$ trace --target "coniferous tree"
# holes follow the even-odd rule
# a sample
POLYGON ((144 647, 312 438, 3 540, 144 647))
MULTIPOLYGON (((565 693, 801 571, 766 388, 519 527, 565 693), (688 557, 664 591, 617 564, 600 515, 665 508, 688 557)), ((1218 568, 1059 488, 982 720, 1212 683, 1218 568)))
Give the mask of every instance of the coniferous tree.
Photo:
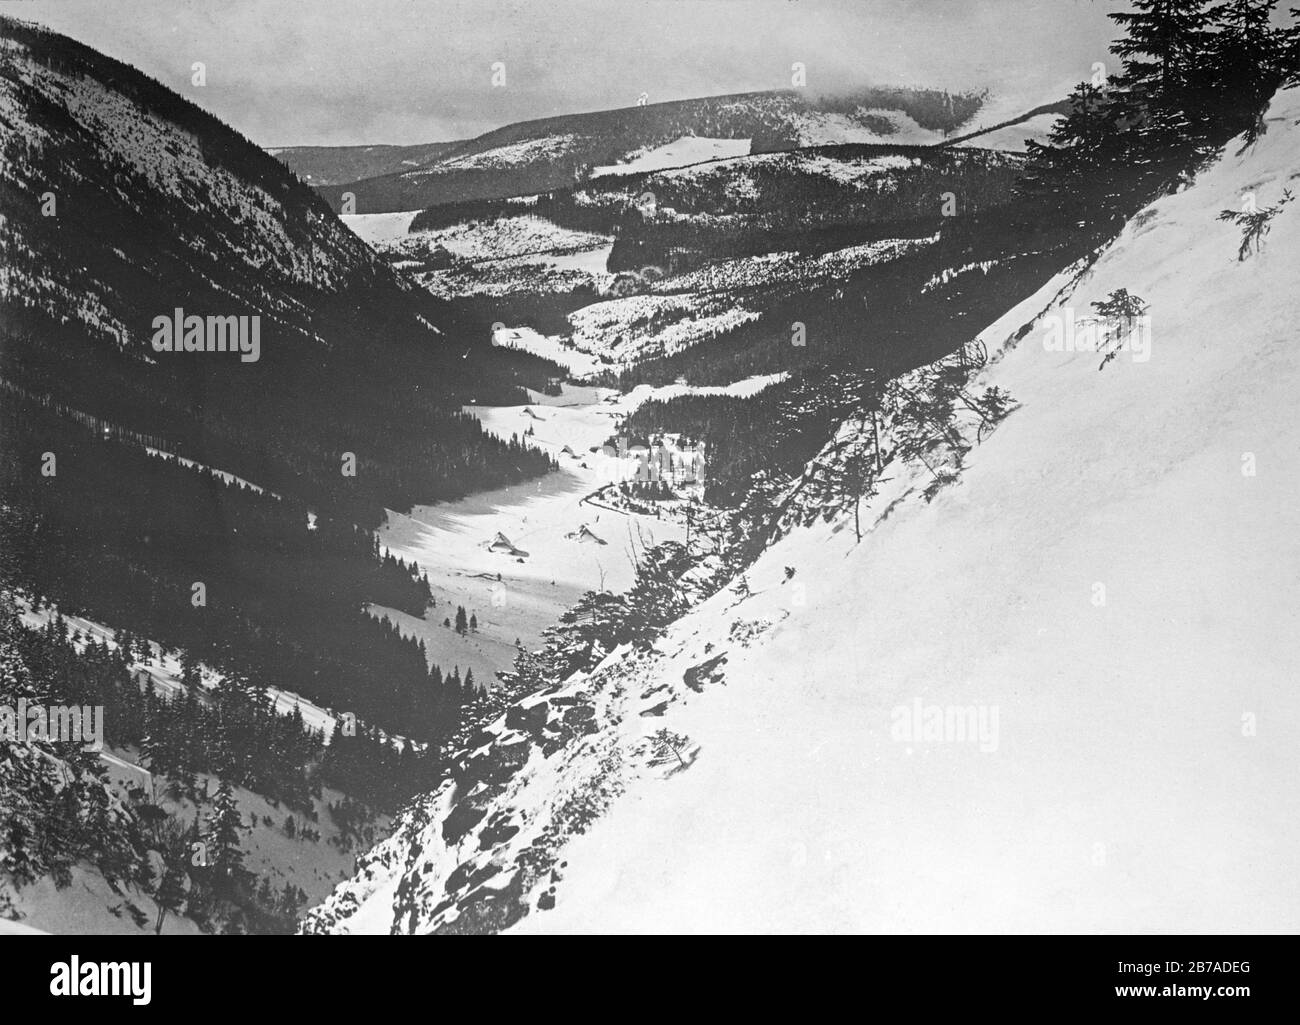
POLYGON ((1085 82, 1078 85, 1069 98, 1069 111, 1057 120, 1046 144, 1031 140, 1028 145, 1029 160, 1017 189, 1031 201, 1034 209, 1052 212, 1063 220, 1073 223, 1082 218, 1104 223, 1115 218, 1122 199, 1107 161, 1099 158, 1116 128, 1117 112, 1106 86, 1085 82))
POLYGON ((158 915, 155 927, 155 934, 160 935, 167 912, 178 913, 185 896, 184 883, 185 877, 184 872, 179 865, 169 863, 158 890, 154 898, 158 908, 158 915))
POLYGON ((3 853, 0 857, 0 867, 6 871, 18 886, 32 882, 43 873, 31 849, 33 837, 30 825, 19 814, 11 813, 11 820, 3 838, 3 853))
POLYGON ((1290 86, 1300 84, 1300 7, 1290 9, 1291 25, 1279 31, 1278 40, 1278 58, 1280 74, 1284 85, 1290 86))
POLYGON ((201 668, 199 660, 188 650, 181 653, 181 683, 192 689, 201 685, 201 668))
POLYGON ((212 865, 215 875, 227 881, 231 881, 242 868, 244 855, 240 845, 240 828, 242 821, 231 784, 224 778, 219 786, 214 802, 214 813, 212 823, 212 865))
POLYGON ((1208 0, 1133 0, 1133 10, 1109 15, 1127 32, 1112 47, 1123 61, 1123 72, 1115 79, 1113 101, 1118 132, 1112 159, 1127 167, 1139 203, 1170 188, 1213 149, 1212 129, 1201 117, 1212 92, 1199 66, 1210 47, 1210 33, 1214 12, 1208 0))
POLYGON ((1124 60, 1124 72, 1119 81, 1121 88, 1143 94, 1157 101, 1172 97, 1185 86, 1194 68, 1196 56, 1203 52, 1214 14, 1209 0, 1132 0, 1132 11, 1112 13, 1108 16, 1125 30, 1125 35, 1114 44, 1114 52, 1124 60))
POLYGON ((1223 124, 1225 132, 1231 136, 1246 131, 1248 143, 1261 134, 1263 114, 1273 94, 1286 78, 1285 59, 1286 37, 1284 32, 1273 28, 1272 19, 1278 0, 1227 0, 1214 10, 1217 30, 1200 74, 1207 78, 1213 91, 1211 115, 1223 124))

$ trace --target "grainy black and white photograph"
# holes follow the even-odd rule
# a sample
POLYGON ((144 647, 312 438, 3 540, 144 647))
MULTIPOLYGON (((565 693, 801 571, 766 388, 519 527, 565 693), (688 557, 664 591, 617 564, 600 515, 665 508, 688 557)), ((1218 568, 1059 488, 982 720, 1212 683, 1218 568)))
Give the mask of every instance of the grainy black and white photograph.
MULTIPOLYGON (((1267 0, 5 0, 0 3, 0 933, 69 936, 748 934, 1135 936, 1292 934, 1300 924, 1300 428, 1291 424, 1300 387, 1300 10, 1267 0)), ((1226 941, 1197 961, 1109 964, 1121 985, 1200 989, 1211 969, 1249 992, 1249 967, 1226 941)), ((53 997, 143 994, 83 956, 50 968, 53 997)))

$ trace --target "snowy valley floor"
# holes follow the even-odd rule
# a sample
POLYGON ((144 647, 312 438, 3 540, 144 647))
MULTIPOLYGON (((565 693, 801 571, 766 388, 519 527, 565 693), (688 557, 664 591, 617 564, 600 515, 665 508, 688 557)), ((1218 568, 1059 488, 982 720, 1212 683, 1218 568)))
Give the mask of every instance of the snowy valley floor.
POLYGON ((566 385, 562 396, 550 397, 535 393, 532 405, 512 407, 465 406, 490 431, 506 439, 533 430, 528 442, 558 459, 561 469, 545 478, 434 506, 418 506, 407 515, 389 510, 379 538, 386 549, 426 570, 438 604, 421 619, 373 605, 371 612, 397 622, 404 634, 424 640, 431 661, 447 670, 471 666, 478 680, 489 683, 494 672, 512 669, 518 639, 528 648, 540 648, 542 632, 587 591, 604 588, 620 593, 634 583, 635 561, 647 546, 685 538, 685 524, 679 520, 621 511, 589 498, 606 484, 631 478, 636 462, 591 452, 617 433, 617 425, 645 401, 667 399, 687 392, 749 394, 774 381, 774 376, 740 381, 726 389, 639 386, 623 396, 613 390, 566 385), (476 616, 479 629, 463 637, 441 625, 461 605, 476 616), (489 548, 499 534, 527 555, 517 556, 489 548), (591 533, 579 541, 584 526, 591 533))

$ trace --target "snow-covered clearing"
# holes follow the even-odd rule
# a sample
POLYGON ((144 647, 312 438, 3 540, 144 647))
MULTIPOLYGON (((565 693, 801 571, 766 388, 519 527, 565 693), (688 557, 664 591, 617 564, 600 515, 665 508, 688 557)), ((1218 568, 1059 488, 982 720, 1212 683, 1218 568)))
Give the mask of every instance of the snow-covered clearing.
POLYGON ((1045 142, 1059 115, 1040 115, 1021 124, 1003 129, 993 129, 998 125, 1020 118, 1030 111, 1066 99, 1078 83, 1078 76, 1064 75, 1047 67, 1008 69, 1003 72, 1013 79, 992 91, 979 111, 953 134, 957 138, 981 131, 994 130, 970 142, 972 146, 989 149, 1023 150, 1025 139, 1045 142))
POLYGON ((598 166, 592 169, 591 176, 622 175, 641 173, 701 163, 707 161, 745 156, 750 152, 751 140, 747 138, 741 139, 730 139, 684 136, 674 141, 628 157, 614 165, 598 166))
POLYGON ((529 327, 503 328, 493 333, 493 344, 520 349, 547 358, 564 366, 572 377, 582 378, 598 372, 607 365, 589 353, 583 352, 565 344, 561 337, 544 335, 529 327))
MULTIPOLYGON (((569 315, 571 345, 603 362, 625 365, 647 358, 669 354, 708 340, 758 318, 759 314, 738 304, 735 296, 724 292, 717 294, 635 294, 590 304, 569 315)), ((743 266, 736 270, 740 273, 753 268, 743 266)))
POLYGON ((517 258, 522 262, 531 262, 535 261, 558 271, 581 272, 600 282, 612 277, 607 268, 608 261, 613 249, 613 243, 609 242, 584 249, 577 249, 566 252, 550 252, 535 254, 517 258))
MULTIPOLYGON (((580 286, 606 287, 613 277, 605 270, 614 243, 610 236, 564 228, 534 214, 525 212, 511 216, 487 218, 407 234, 411 221, 407 220, 402 232, 382 236, 376 228, 372 245, 398 266, 414 271, 417 282, 439 297, 498 295, 533 291, 566 292, 580 286)), ((372 215, 376 218, 398 215, 372 215)))
POLYGON ((958 144, 962 146, 1020 152, 1027 150, 1027 144, 1031 141, 1045 143, 1059 118, 1057 114, 1042 114, 1021 123, 1000 128, 958 144))
POLYGON ((634 408, 646 401, 664 401, 687 395, 725 395, 737 397, 750 397, 770 386, 785 380, 788 374, 783 373, 753 376, 724 386, 692 386, 677 384, 661 386, 639 385, 627 393, 623 400, 629 408, 634 408))
MULTIPOLYGON (((12 893, 14 908, 22 917, 21 922, 0 918, 0 934, 111 935, 153 935, 157 916, 157 906, 149 895, 141 889, 128 885, 120 892, 115 892, 99 871, 79 863, 71 869, 72 883, 65 889, 56 889, 52 877, 46 876, 12 893), (132 905, 144 916, 145 924, 138 927, 132 919, 128 905, 132 905)), ((200 935, 197 924, 187 918, 168 913, 163 924, 162 935, 200 935)))
POLYGON ((731 290, 763 288, 797 283, 806 287, 832 279, 842 279, 865 267, 897 258, 925 247, 937 241, 938 235, 921 239, 889 239, 842 248, 815 255, 805 255, 795 252, 776 252, 716 261, 696 270, 657 282, 653 287, 656 293, 696 292, 725 292, 731 290))
POLYGON ((891 110, 858 108, 853 115, 820 111, 809 111, 796 118, 794 126, 798 143, 802 146, 814 146, 852 144, 932 144, 941 140, 941 133, 922 127, 904 112, 891 110), (892 130, 886 132, 878 131, 870 122, 862 123, 869 118, 888 124, 892 130))
POLYGON ((434 176, 445 170, 488 169, 503 169, 548 160, 561 159, 574 147, 576 140, 572 133, 535 138, 496 147, 478 152, 441 159, 407 173, 413 179, 434 176))
POLYGON ((790 153, 795 166, 799 171, 821 175, 839 183, 852 184, 861 188, 875 188, 873 179, 892 171, 906 170, 921 163, 919 158, 891 154, 877 157, 865 158, 836 158, 820 154, 790 153))
POLYGON ((412 211, 374 214, 365 214, 339 215, 342 222, 368 245, 376 249, 382 249, 385 244, 405 237, 419 210, 412 211))
POLYGON ((455 257, 472 262, 509 259, 535 255, 582 253, 609 245, 612 241, 608 236, 564 228, 534 214, 522 214, 454 224, 447 227, 420 231, 395 239, 389 247, 409 256, 420 257, 440 246, 455 257))

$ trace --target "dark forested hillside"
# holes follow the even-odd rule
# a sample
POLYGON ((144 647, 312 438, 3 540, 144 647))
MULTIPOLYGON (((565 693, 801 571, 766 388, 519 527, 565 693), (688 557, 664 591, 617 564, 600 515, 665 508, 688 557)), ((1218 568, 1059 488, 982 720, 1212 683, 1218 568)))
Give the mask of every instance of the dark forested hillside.
POLYGON ((523 384, 540 385, 555 368, 534 357, 492 348, 484 336, 459 337, 434 300, 406 284, 333 216, 316 195, 278 162, 189 101, 131 68, 60 36, 8 19, 0 19, 0 316, 0 378, 26 391, 161 441, 160 446, 373 525, 384 507, 441 499, 547 472, 547 458, 492 439, 457 412, 461 402, 516 399, 523 384), (177 310, 206 324, 232 317, 260 317, 258 351, 156 351, 156 318, 173 319, 177 310), (355 456, 355 476, 340 472, 346 452, 355 456))
POLYGON ((442 671, 428 667, 423 648, 364 611, 370 602, 420 616, 435 599, 419 568, 382 555, 370 533, 321 515, 309 527, 307 508, 301 501, 266 494, 102 435, 10 392, 0 410, 0 489, 5 502, 0 520, 0 584, 47 598, 68 614, 80 614, 187 651, 194 660, 267 686, 275 686, 406 735, 435 737, 454 728, 459 694, 450 702, 441 687, 442 671))
POLYGON ((463 316, 407 283, 341 224, 324 203, 286 168, 190 101, 131 68, 61 36, 3 17, 0 32, 0 542, 4 555, 0 584, 184 651, 192 659, 261 687, 290 691, 401 735, 434 738, 455 728, 462 698, 458 674, 430 666, 421 646, 365 612, 371 603, 420 616, 434 599, 420 571, 381 553, 371 533, 386 509, 444 500, 545 474, 555 465, 545 453, 488 434, 459 408, 464 402, 513 401, 557 372, 547 360, 491 346, 486 332, 468 331, 463 316), (172 322, 177 309, 199 319, 198 352, 158 345, 157 318, 172 322), (258 318, 257 347, 208 346, 213 321, 258 318))

